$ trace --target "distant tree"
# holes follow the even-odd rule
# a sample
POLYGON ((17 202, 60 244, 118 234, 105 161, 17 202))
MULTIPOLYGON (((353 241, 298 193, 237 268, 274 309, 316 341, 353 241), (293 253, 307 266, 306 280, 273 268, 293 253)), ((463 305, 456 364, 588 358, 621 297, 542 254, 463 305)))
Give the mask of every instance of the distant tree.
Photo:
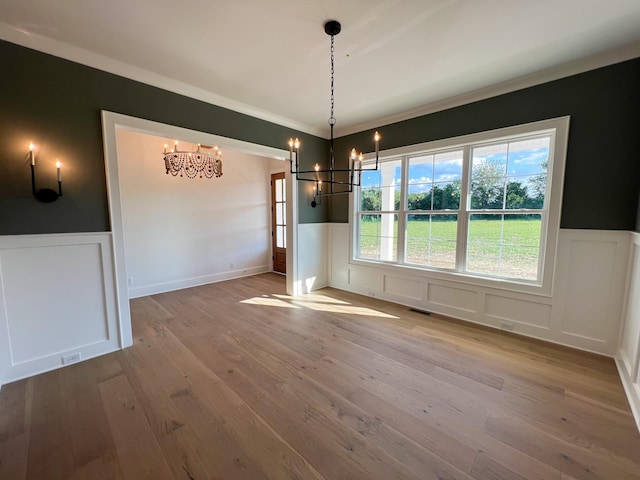
POLYGON ((548 162, 546 161, 541 163, 541 167, 542 173, 532 178, 531 182, 531 192, 532 206, 528 208, 542 208, 546 191, 547 175, 547 170, 548 162))
MULTIPOLYGON (((365 188, 361 190, 360 198, 362 211, 382 211, 382 189, 375 187, 373 188, 365 188)), ((394 205, 392 209, 399 210, 400 204, 400 191, 396 189, 394 193, 394 205)))
MULTIPOLYGON (((440 209, 458 209, 460 205, 460 201, 461 181, 457 180, 447 184, 442 188, 442 192, 440 204, 440 209)), ((435 207, 435 199, 434 201, 434 209, 435 207)))
POLYGON ((527 191, 527 187, 522 185, 522 183, 518 182, 508 182, 507 186, 506 199, 506 208, 517 209, 528 208, 528 203, 530 203, 530 199, 527 191))
POLYGON ((409 194, 407 200, 409 210, 433 210, 458 209, 460 204, 460 180, 445 184, 443 188, 439 185, 433 185, 430 191, 409 194))
POLYGON ((503 167, 497 162, 484 160, 474 164, 471 183, 471 208, 478 209, 499 209, 503 207, 503 174, 504 176, 503 167))
POLYGON ((361 211, 380 211, 381 193, 380 189, 376 188, 366 188, 361 190, 361 211))
POLYGON ((414 193, 408 194, 407 202, 409 210, 431 210, 431 191, 426 192, 414 193))

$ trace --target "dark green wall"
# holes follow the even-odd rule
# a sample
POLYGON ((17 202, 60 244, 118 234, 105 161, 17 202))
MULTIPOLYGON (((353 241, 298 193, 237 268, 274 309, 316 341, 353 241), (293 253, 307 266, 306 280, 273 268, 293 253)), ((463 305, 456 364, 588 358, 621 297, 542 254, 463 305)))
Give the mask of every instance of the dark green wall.
MULTIPOLYGON (((628 230, 636 229, 640 184, 640 59, 636 59, 470 104, 377 128, 383 136, 380 148, 387 149, 568 115, 571 116, 561 223, 562 228, 628 230)), ((349 151, 354 145, 358 150, 371 151, 373 130, 338 138, 336 142, 336 152, 349 151)), ((348 222, 348 198, 331 198, 330 222, 348 222)))
MULTIPOLYGON (((328 146, 325 140, 281 126, 9 43, 0 41, 0 57, 3 67, 0 77, 0 166, 0 234, 84 232, 109 230, 100 113, 106 110, 259 144, 285 149, 288 137, 299 136, 303 143, 303 163, 310 168, 315 162, 326 163, 328 146), (27 146, 30 140, 38 146, 38 187, 53 187, 55 183, 55 157, 63 161, 64 198, 52 204, 41 204, 31 197, 27 146)), ((570 115, 571 121, 562 215, 562 228, 640 230, 637 224, 640 184, 640 58, 582 74, 379 128, 383 135, 382 148, 387 149, 561 116, 570 115)), ((301 182, 299 203, 300 223, 348 220, 348 196, 327 198, 319 208, 312 209, 301 182)), ((336 139, 337 162, 354 146, 363 151, 371 150, 373 130, 336 139)))
MULTIPOLYGON (((326 140, 232 111, 9 43, 0 41, 0 136, 2 173, 0 177, 0 234, 58 233, 104 231, 109 230, 100 111, 105 110, 272 147, 287 149, 287 140, 292 136, 299 136, 304 146, 304 164, 308 167, 327 158, 328 144, 326 140), (55 158, 63 161, 63 197, 51 205, 35 201, 31 194, 28 146, 30 140, 38 146, 38 188, 55 186, 55 158)), ((326 222, 328 209, 324 206, 312 210, 305 195, 300 195, 299 218, 301 223, 326 222)), ((160 154, 158 160, 160 173, 162 161, 160 154)))

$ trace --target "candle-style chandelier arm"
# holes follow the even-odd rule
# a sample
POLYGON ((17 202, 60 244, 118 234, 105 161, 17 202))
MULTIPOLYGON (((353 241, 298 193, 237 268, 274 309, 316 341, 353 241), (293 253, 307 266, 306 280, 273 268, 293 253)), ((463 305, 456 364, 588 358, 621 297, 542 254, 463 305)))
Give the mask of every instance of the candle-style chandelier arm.
POLYGON ((335 160, 332 154, 331 159, 331 164, 329 168, 319 168, 317 162, 314 170, 300 170, 300 143, 299 139, 289 139, 290 153, 290 174, 296 174, 298 180, 305 180, 304 178, 300 178, 299 175, 304 174, 345 172, 351 172, 374 171, 379 169, 379 141, 381 137, 377 131, 374 133, 375 151, 375 163, 366 166, 362 166, 364 155, 362 152, 358 154, 353 147, 348 161, 351 167, 347 168, 335 168, 334 165, 335 160), (361 167, 356 166, 356 160, 361 167))

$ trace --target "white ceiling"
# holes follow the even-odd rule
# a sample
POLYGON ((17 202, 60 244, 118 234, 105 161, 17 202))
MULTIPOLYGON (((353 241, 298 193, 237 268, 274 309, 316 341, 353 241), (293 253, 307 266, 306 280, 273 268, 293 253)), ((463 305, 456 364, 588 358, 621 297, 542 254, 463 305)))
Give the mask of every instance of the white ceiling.
POLYGON ((329 96, 329 38, 322 27, 328 18, 342 22, 342 32, 335 39, 335 110, 337 135, 377 126, 634 57, 640 56, 640 0, 181 0, 0 0, 0 38, 315 134, 328 136, 329 96))

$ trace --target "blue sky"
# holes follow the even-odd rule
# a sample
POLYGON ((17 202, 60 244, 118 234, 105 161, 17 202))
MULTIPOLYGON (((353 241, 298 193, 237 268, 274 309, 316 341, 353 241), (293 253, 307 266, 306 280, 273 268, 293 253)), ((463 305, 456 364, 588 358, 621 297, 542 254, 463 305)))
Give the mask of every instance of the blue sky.
MULTIPOLYGON (((548 144, 549 138, 544 138, 527 140, 475 148, 473 152, 473 165, 484 162, 488 162, 507 170, 507 175, 515 180, 526 184, 528 179, 543 172, 541 164, 547 161, 549 150, 548 144)), ((410 193, 429 191, 432 182, 437 182, 442 186, 449 182, 461 179, 462 161, 462 151, 455 151, 435 155, 435 165, 433 154, 410 158, 409 177, 410 193)), ((362 173, 362 188, 380 186, 382 179, 382 170, 362 173)), ((393 183, 399 186, 401 177, 399 162, 394 162, 391 166, 385 166, 393 169, 393 183)))

